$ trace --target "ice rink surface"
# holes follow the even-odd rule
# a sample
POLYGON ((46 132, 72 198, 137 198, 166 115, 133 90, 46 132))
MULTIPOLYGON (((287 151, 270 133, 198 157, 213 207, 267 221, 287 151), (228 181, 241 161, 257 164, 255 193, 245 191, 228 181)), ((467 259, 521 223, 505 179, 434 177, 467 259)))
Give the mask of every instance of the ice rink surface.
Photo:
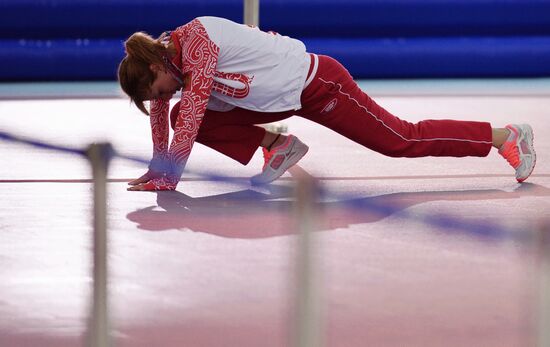
MULTIPOLYGON (((145 173, 145 167, 116 159, 110 165, 108 191, 111 324, 116 346, 290 346, 295 325, 296 221, 293 212, 295 176, 303 173, 317 178, 329 195, 318 201, 320 213, 314 224, 317 266, 320 271, 316 284, 320 295, 322 338, 325 346, 532 346, 537 308, 537 260, 534 248, 518 239, 495 240, 474 236, 464 230, 444 230, 419 221, 427 216, 445 215, 464 222, 497 224, 521 234, 537 229, 550 212, 550 94, 526 84, 515 89, 474 90, 467 87, 439 84, 428 87, 422 83, 406 88, 389 83, 377 85, 376 101, 401 118, 411 121, 442 118, 488 121, 497 128, 513 122, 532 124, 538 158, 534 173, 525 184, 516 184, 511 167, 494 150, 485 158, 437 158, 391 159, 366 149, 314 123, 295 117, 285 121, 290 131, 311 147, 309 152, 291 172, 269 186, 256 188, 247 184, 245 179, 257 173, 263 164, 260 150, 246 168, 197 143, 188 164, 189 170, 175 192, 127 192, 127 181, 145 173), (244 179, 234 183, 210 182, 196 172, 209 172, 244 179), (393 206, 385 212, 351 208, 342 201, 393 206)), ((83 346, 91 295, 92 185, 90 167, 84 158, 0 141, 0 192, 0 346, 83 346)), ((84 147, 93 142, 110 141, 118 152, 149 158, 152 150, 148 120, 125 99, 97 97, 38 98, 23 91, 19 97, 9 96, 0 100, 0 130, 65 146, 84 147)), ((368 81, 361 85, 369 93, 368 81)))

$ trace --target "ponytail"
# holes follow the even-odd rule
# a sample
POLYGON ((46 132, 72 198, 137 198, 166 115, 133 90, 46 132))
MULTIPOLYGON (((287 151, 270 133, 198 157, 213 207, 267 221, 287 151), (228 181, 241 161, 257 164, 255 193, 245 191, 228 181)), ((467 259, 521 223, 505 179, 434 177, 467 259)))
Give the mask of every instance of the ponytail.
POLYGON ((130 57, 149 63, 149 64, 154 63, 162 64, 162 57, 166 52, 166 48, 160 41, 156 40, 146 33, 142 32, 136 32, 128 38, 128 39, 125 43, 126 54, 130 57))
POLYGON ((150 68, 150 64, 163 64, 163 58, 167 53, 167 48, 160 41, 160 39, 155 39, 143 32, 137 32, 130 36, 124 44, 125 46, 126 55, 121 62, 118 68, 118 77, 120 85, 123 90, 143 113, 149 114, 143 102, 150 87, 156 77, 155 73, 150 68))

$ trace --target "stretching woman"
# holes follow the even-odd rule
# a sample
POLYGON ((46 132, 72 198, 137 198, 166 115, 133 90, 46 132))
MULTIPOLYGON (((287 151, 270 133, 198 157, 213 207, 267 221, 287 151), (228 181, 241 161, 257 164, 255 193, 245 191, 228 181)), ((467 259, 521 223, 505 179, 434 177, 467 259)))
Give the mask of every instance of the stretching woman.
POLYGON ((262 172, 251 178, 253 184, 266 184, 278 178, 306 154, 309 148, 293 135, 286 136, 269 132, 256 124, 273 122, 297 115, 325 126, 352 140, 384 155, 396 157, 451 156, 487 156, 491 148, 495 148, 515 168, 517 181, 521 182, 529 177, 536 163, 532 130, 529 125, 509 125, 504 128, 492 128, 489 123, 451 120, 427 120, 414 124, 399 119, 378 105, 358 87, 346 69, 331 57, 307 53, 304 45, 301 41, 215 17, 200 17, 156 39, 140 32, 133 34, 125 43, 126 55, 120 64, 118 74, 121 87, 142 112, 149 114, 143 102, 150 99, 150 118, 153 140, 153 156, 148 172, 138 179, 131 181, 129 190, 175 190, 195 141, 214 149, 246 165, 258 147, 262 147, 265 160, 262 172), (181 89, 181 99, 169 113, 169 100, 181 89), (172 142, 168 145, 169 123, 174 131, 172 142))

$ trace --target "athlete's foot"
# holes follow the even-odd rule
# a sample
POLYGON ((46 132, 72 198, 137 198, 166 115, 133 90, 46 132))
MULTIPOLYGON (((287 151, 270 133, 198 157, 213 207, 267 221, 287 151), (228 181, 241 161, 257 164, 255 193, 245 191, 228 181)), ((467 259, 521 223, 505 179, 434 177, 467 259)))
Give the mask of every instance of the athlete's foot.
POLYGON ((297 163, 307 152, 309 148, 296 137, 292 135, 289 135, 285 138, 283 143, 277 146, 273 145, 270 151, 263 147, 264 161, 264 165, 261 173, 251 178, 252 184, 257 185, 266 184, 275 180, 285 173, 288 169, 297 163))
POLYGON ((518 182, 523 182, 531 175, 536 163, 536 154, 533 145, 533 132, 531 126, 524 124, 519 125, 513 124, 505 126, 510 132, 510 133, 507 139, 500 147, 498 152, 503 156, 516 171, 515 175, 518 182))

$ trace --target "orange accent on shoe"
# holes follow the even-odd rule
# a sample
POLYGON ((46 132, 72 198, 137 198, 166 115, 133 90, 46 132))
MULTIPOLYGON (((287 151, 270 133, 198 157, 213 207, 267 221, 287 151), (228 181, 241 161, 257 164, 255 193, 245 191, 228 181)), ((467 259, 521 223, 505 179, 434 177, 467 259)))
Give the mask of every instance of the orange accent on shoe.
POLYGON ((271 164, 271 168, 275 170, 277 170, 281 165, 284 161, 285 160, 285 156, 284 155, 280 155, 276 157, 271 164))
POLYGON ((287 136, 284 142, 280 145, 271 149, 271 151, 269 151, 265 148, 262 147, 263 154, 264 160, 264 164, 262 168, 262 172, 266 167, 276 151, 279 150, 283 150, 290 145, 291 141, 291 137, 287 136))
POLYGON ((519 134, 515 128, 509 127, 511 134, 499 150, 499 152, 508 162, 513 168, 517 168, 521 163, 518 150, 518 146, 516 144, 516 140, 519 134))
POLYGON ((273 157, 273 152, 269 151, 265 148, 262 148, 264 160, 264 164, 262 168, 262 171, 265 170, 266 167, 271 159, 272 155, 273 157))

